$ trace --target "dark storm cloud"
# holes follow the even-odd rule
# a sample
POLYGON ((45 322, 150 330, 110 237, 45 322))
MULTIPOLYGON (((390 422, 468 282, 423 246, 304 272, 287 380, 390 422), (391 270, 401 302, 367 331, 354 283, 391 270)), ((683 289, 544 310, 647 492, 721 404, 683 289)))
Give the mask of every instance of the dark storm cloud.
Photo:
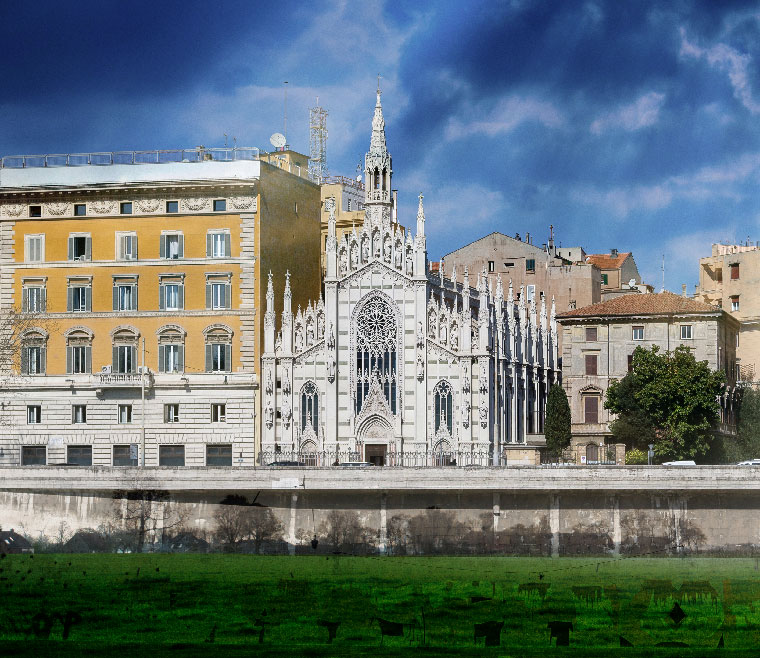
POLYGON ((283 80, 289 80, 289 138, 296 149, 308 150, 308 110, 318 95, 328 111, 330 173, 354 175, 367 146, 377 73, 381 73, 389 145, 394 157, 394 186, 400 188, 402 223, 413 226, 418 192, 424 192, 430 227, 428 245, 433 258, 493 230, 544 237, 553 223, 563 244, 580 244, 591 252, 614 247, 633 251, 645 277, 659 277, 659 257, 666 250, 673 289, 696 274, 696 249, 708 254, 710 240, 744 238, 760 228, 760 10, 756 2, 677 0, 672 2, 440 0, 356 3, 341 0, 270 2, 155 1, 151 2, 31 2, 0 5, 4 65, 0 70, 0 154, 182 147, 223 143, 225 131, 239 143, 267 148, 270 133, 283 129, 283 80))
MULTIPOLYGON (((110 3, 106 2, 34 2, 4 3, 0 12, 0 34, 7 64, 0 72, 0 81, 5 89, 11 89, 16 102, 48 95, 76 95, 98 90, 109 90, 116 95, 166 93, 194 82, 215 66, 219 54, 231 49, 242 36, 237 19, 241 13, 253 10, 253 4, 244 2, 189 2, 178 0, 167 0, 159 2, 110 3)), ((266 21, 267 11, 256 10, 261 19, 266 21)))

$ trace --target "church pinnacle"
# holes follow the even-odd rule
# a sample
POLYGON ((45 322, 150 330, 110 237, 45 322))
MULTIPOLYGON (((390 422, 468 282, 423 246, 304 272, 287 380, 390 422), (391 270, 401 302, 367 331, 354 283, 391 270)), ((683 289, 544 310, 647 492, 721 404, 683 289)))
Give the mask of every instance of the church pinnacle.
POLYGON ((365 204, 370 210, 374 205, 375 209, 371 214, 378 215, 373 219, 382 221, 384 215, 390 216, 390 209, 392 202, 391 188, 392 166, 392 161, 386 145, 385 124, 381 101, 381 91, 378 85, 375 110, 372 122, 372 131, 369 151, 365 154, 365 204))
POLYGON ((376 104, 372 124, 372 132, 370 148, 370 154, 375 155, 381 155, 387 152, 386 138, 385 133, 385 124, 381 102, 381 91, 378 86, 376 104))

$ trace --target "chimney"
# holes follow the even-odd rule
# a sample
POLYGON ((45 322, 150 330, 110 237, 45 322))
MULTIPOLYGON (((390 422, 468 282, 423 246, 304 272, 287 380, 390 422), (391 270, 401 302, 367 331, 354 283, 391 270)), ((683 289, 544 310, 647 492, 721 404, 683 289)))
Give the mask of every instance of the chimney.
POLYGON ((687 284, 682 284, 682 295, 683 297, 687 297, 687 284))
POLYGON ((612 248, 610 251, 610 253, 611 257, 615 258, 618 257, 618 251, 616 248, 612 248))
POLYGON ((530 232, 526 233, 526 243, 529 244, 530 244, 530 232))

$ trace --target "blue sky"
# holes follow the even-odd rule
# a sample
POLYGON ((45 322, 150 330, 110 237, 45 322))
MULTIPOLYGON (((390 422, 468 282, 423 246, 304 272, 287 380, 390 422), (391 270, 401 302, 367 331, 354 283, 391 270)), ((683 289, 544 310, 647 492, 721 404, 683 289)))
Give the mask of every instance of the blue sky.
POLYGON ((698 276, 698 257, 709 254, 711 242, 760 240, 760 3, 722 2, 475 1, 357 2, 177 1, 114 3, 79 1, 75 3, 45 2, 1 3, 0 19, 4 64, 0 71, 0 154, 80 152, 223 145, 225 132, 239 144, 269 148, 269 134, 283 129, 283 81, 288 81, 288 142, 297 150, 308 152, 308 109, 318 99, 328 112, 330 174, 354 175, 368 144, 377 73, 381 74, 389 147, 394 159, 394 186, 400 190, 400 222, 413 227, 418 193, 424 193, 431 260, 491 231, 534 236, 534 242, 545 242, 551 223, 562 245, 581 245, 589 252, 632 250, 645 280, 660 288, 662 254, 666 260, 666 287, 677 292, 685 282, 692 293, 698 276))

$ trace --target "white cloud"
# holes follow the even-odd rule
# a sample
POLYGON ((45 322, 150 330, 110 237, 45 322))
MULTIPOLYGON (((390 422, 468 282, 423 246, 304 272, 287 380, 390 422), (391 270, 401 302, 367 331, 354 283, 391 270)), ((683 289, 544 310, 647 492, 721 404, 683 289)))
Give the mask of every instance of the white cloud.
POLYGON ((738 99, 751 114, 760 114, 760 103, 754 99, 750 83, 749 66, 752 60, 751 56, 745 53, 741 53, 735 49, 723 43, 719 43, 708 48, 704 48, 688 40, 684 27, 680 29, 681 40, 680 54, 682 58, 705 59, 712 68, 727 73, 730 82, 734 91, 734 97, 738 99))
POLYGON ((484 134, 491 137, 501 134, 509 133, 521 124, 527 122, 537 122, 548 128, 558 128, 565 124, 564 116, 552 103, 528 96, 513 95, 500 100, 495 107, 489 110, 484 109, 483 104, 465 107, 458 117, 451 117, 445 130, 445 136, 448 141, 460 139, 476 134, 484 134), (465 120, 462 116, 469 117, 465 120))
POLYGON ((741 185, 745 183, 760 183, 760 153, 748 153, 733 160, 719 165, 704 167, 692 173, 668 178, 658 184, 622 186, 606 189, 589 186, 580 187, 571 191, 570 196, 576 202, 601 208, 620 218, 624 218, 636 210, 654 211, 667 207, 677 200, 703 201, 714 198, 741 200, 746 194, 746 190, 741 185))
POLYGON ((655 185, 651 186, 641 186, 617 187, 605 190, 587 186, 573 190, 570 195, 575 202, 599 207, 620 218, 624 218, 632 211, 642 209, 653 211, 666 207, 673 201, 673 195, 666 185, 655 185))
POLYGON ((449 184, 438 187, 430 184, 425 174, 412 172, 404 181, 404 194, 400 199, 399 222, 414 231, 418 200, 417 195, 422 190, 426 221, 426 233, 428 237, 428 248, 431 258, 436 258, 449 248, 453 240, 457 247, 481 236, 485 233, 499 229, 509 209, 509 204, 501 191, 489 188, 479 183, 449 184))
POLYGON ((660 111, 665 99, 665 94, 656 92, 650 92, 640 96, 635 102, 620 107, 596 119, 591 125, 590 129, 593 134, 599 135, 609 130, 621 129, 630 132, 636 131, 655 124, 658 120, 660 111))
MULTIPOLYGON (((337 0, 318 10, 305 4, 298 13, 299 17, 289 28, 287 47, 267 46, 272 48, 264 71, 242 80, 231 90, 201 89, 188 94, 176 119, 186 132, 197 136, 198 143, 220 143, 223 132, 237 136, 239 145, 249 145, 270 149, 269 136, 274 132, 283 132, 283 86, 280 81, 288 80, 288 141, 294 149, 309 153, 309 109, 317 102, 328 111, 327 124, 328 131, 327 156, 330 173, 353 176, 369 142, 375 99, 376 76, 380 72, 386 122, 392 132, 395 117, 402 114, 410 98, 400 82, 399 69, 402 55, 409 40, 425 23, 426 17, 422 11, 400 26, 385 19, 388 14, 382 3, 358 4, 337 0)), ((261 60, 261 45, 254 40, 246 52, 236 52, 229 62, 230 67, 237 66, 241 59, 261 60)))
POLYGON ((687 294, 694 294, 694 285, 699 281, 699 258, 710 256, 712 244, 720 242, 729 243, 736 243, 734 224, 728 225, 721 222, 719 227, 701 230, 672 237, 661 245, 661 250, 655 252, 656 257, 649 258, 648 269, 641 271, 648 282, 653 284, 658 291, 662 282, 661 257, 665 255, 665 271, 666 289, 680 293, 682 284, 687 283, 687 294))

